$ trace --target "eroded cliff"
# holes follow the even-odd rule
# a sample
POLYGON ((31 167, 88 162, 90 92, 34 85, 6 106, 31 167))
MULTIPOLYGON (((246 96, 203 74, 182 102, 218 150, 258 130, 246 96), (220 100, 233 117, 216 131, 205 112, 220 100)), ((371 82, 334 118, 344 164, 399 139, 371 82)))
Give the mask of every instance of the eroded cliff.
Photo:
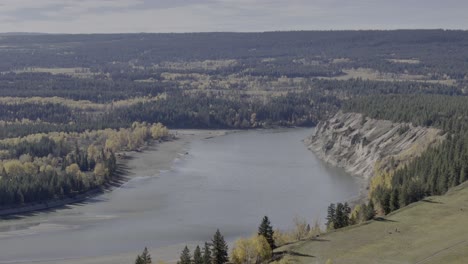
POLYGON ((429 147, 442 141, 444 138, 442 131, 437 129, 424 127, 418 127, 405 123, 395 123, 385 120, 378 120, 365 117, 361 114, 355 113, 347 113, 339 112, 332 118, 327 121, 319 123, 312 136, 305 141, 308 147, 322 159, 332 165, 344 168, 347 172, 363 178, 367 184, 378 169, 379 172, 392 170, 416 157, 429 147))

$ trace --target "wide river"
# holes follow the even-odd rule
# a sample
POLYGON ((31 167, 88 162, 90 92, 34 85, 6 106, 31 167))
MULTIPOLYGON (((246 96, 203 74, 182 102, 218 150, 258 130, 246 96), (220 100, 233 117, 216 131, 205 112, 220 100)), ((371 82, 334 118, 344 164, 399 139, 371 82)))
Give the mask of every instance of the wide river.
MULTIPOLYGON (((306 148, 302 140, 312 133, 313 129, 280 129, 239 132, 213 138, 195 140, 187 148, 188 154, 175 161, 171 170, 158 173, 151 169, 151 152, 142 153, 146 168, 121 187, 91 200, 87 203, 59 210, 34 214, 25 218, 0 221, 0 263, 28 263, 33 261, 58 260, 118 254, 124 252, 139 252, 143 247, 158 248, 194 241, 209 240, 218 227, 229 242, 240 236, 253 234, 262 217, 267 214, 275 228, 287 229, 293 226, 292 219, 296 216, 303 217, 312 223, 316 218, 323 223, 329 203, 352 199, 358 195, 359 187, 355 179, 341 170, 327 166, 306 148)), ((129 162, 131 167, 142 162, 136 159, 129 162)))

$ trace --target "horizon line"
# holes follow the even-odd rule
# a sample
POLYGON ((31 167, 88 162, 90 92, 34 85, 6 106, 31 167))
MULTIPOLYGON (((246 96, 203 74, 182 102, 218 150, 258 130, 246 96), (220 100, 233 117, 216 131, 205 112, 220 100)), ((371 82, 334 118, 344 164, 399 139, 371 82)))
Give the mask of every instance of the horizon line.
POLYGON ((456 28, 397 28, 393 29, 302 29, 280 30, 254 31, 197 31, 175 32, 156 32, 146 31, 124 32, 90 32, 68 33, 61 32, 57 33, 49 32, 44 32, 14 31, 0 32, 0 35, 67 35, 101 35, 124 34, 196 34, 219 33, 245 34, 266 33, 276 33, 299 32, 353 32, 372 31, 376 32, 381 31, 381 32, 402 31, 468 31, 468 29, 456 28))

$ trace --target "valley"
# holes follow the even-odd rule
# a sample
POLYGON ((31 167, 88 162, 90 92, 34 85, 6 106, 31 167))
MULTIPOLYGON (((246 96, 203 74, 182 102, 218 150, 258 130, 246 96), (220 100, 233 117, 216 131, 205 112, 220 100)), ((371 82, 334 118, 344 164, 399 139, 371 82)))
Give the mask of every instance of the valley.
POLYGON ((16 34, 0 36, 0 209, 5 215, 0 221, 0 263, 131 263, 146 246, 152 252, 154 261, 175 262, 187 243, 186 253, 212 239, 214 232, 227 241, 231 260, 236 264, 275 261, 283 263, 325 263, 329 260, 338 263, 436 263, 438 257, 456 262, 463 258, 465 229, 457 226, 464 220, 464 202, 468 177, 468 90, 467 59, 468 32, 458 30, 350 30, 346 31, 302 31, 250 33, 82 34, 70 35, 16 34), (266 215, 273 226, 268 238, 258 237, 256 227, 266 215))

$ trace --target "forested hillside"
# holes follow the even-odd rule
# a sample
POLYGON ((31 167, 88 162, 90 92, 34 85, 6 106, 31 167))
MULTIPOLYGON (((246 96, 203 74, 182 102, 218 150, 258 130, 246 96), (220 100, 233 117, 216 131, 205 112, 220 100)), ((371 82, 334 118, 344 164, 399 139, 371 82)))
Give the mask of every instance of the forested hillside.
POLYGON ((391 120, 397 122, 408 122, 421 126, 430 126, 439 128, 448 133, 447 139, 438 147, 429 149, 409 164, 402 166, 398 166, 394 172, 376 177, 372 185, 371 196, 381 207, 386 214, 392 211, 428 196, 444 194, 448 189, 462 183, 468 179, 468 97, 463 96, 421 95, 402 96, 397 95, 361 97, 346 102, 344 110, 363 113, 373 118, 391 120))

